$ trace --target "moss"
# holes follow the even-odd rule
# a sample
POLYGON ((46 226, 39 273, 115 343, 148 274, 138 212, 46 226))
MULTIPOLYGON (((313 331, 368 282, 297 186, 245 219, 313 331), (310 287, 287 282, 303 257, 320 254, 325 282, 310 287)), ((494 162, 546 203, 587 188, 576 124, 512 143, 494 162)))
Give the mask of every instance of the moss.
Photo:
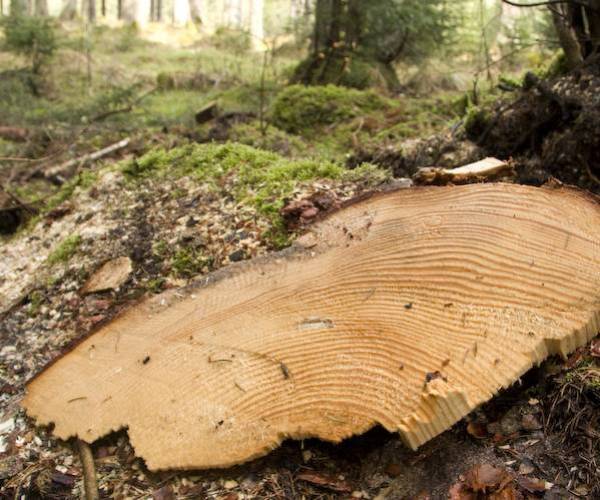
POLYGON ((339 122, 348 119, 367 114, 374 111, 385 109, 388 105, 387 101, 372 91, 363 91, 331 85, 321 86, 312 86, 292 85, 281 92, 273 102, 271 115, 274 125, 290 133, 307 133, 311 131, 316 132, 314 128, 339 122))
POLYGON ((172 258, 171 263, 171 268, 175 276, 183 278, 189 278, 199 273, 204 270, 208 271, 212 265, 213 259, 204 255, 200 251, 186 247, 178 250, 172 258))
POLYGON ((481 107, 473 106, 468 110, 464 120, 464 128, 468 138, 472 140, 478 140, 487 128, 489 124, 490 120, 489 114, 487 110, 481 107))
POLYGON ((71 198, 76 189, 86 190, 92 187, 96 182, 98 178, 96 173, 88 171, 83 171, 62 185, 59 191, 49 199, 45 209, 48 211, 54 209, 65 201, 71 198))
POLYGON ((28 299, 29 301, 28 314, 32 316, 36 314, 39 310, 41 306, 44 301, 44 296, 42 292, 37 289, 29 294, 28 299))
POLYGON ((163 289, 166 282, 166 279, 162 277, 157 277, 159 278, 151 279, 149 280, 146 285, 146 289, 152 293, 156 293, 154 294, 160 293, 163 289))
POLYGON ((173 77, 170 73, 162 72, 157 75, 156 82, 157 89, 160 91, 171 90, 175 88, 175 82, 173 77))
POLYGON ((503 90, 509 91, 513 91, 517 90, 521 88, 523 83, 523 78, 519 79, 508 75, 502 75, 499 79, 499 84, 503 90))
POLYGON ((582 360, 574 367, 567 372, 565 376, 565 382, 586 389, 600 391, 600 368, 597 364, 594 359, 587 358, 582 360))
POLYGON ((289 134, 273 126, 266 126, 264 133, 261 130, 260 122, 257 119, 248 123, 233 124, 229 134, 229 139, 235 142, 279 153, 285 156, 297 156, 306 151, 307 144, 297 136, 289 134))
POLYGON ((569 70, 566 57, 563 51, 561 50, 551 59, 547 65, 542 67, 537 73, 541 78, 546 79, 551 79, 559 77, 567 74, 569 70))
POLYGON ((163 240, 161 240, 153 244, 153 249, 152 247, 153 254, 160 258, 164 258, 167 254, 168 250, 168 243, 163 240))
POLYGON ((366 89, 374 83, 374 75, 377 71, 375 67, 377 63, 369 62, 354 55, 341 52, 336 54, 330 54, 326 57, 316 56, 312 55, 298 64, 294 70, 291 79, 294 83, 299 82, 312 85, 335 84, 340 86, 358 89, 366 89))
POLYGON ((76 234, 72 234, 60 243, 48 257, 46 262, 50 265, 54 265, 60 263, 67 263, 77 250, 80 245, 82 240, 80 235, 76 234))
MULTIPOLYGON (((391 175, 386 171, 373 165, 365 164, 353 170, 348 170, 342 165, 336 162, 308 159, 293 160, 274 153, 235 143, 221 144, 191 144, 169 150, 155 149, 138 159, 125 162, 120 166, 130 181, 135 182, 147 178, 178 177, 187 175, 217 190, 224 190, 234 197, 237 202, 252 206, 262 215, 271 219, 274 229, 281 223, 279 211, 283 206, 285 199, 291 196, 300 183, 320 179, 327 179, 351 182, 361 182, 373 186, 383 182, 391 175)), ((181 269, 185 268, 186 255, 182 254, 181 269)), ((155 254, 159 250, 155 247, 155 254)))

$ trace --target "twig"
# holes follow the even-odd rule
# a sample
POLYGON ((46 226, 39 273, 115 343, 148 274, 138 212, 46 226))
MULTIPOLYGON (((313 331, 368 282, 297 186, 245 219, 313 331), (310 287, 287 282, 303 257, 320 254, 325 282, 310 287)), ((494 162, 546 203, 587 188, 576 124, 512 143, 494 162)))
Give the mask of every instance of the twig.
POLYGON ((96 473, 92 451, 88 443, 78 438, 77 443, 82 465, 85 495, 86 500, 99 500, 98 484, 97 482, 96 473))
POLYGON ((0 189, 11 199, 17 204, 17 206, 23 209, 28 212, 32 215, 34 215, 38 212, 31 208, 19 198, 8 190, 8 189, 1 184, 0 185, 0 189))
POLYGON ((65 176, 69 176, 71 170, 80 165, 84 165, 86 163, 95 161, 114 152, 124 148, 128 146, 130 142, 130 138, 126 138, 118 142, 100 150, 66 162, 46 172, 45 177, 55 181, 60 184, 63 184, 66 180, 65 176))
POLYGON ((589 178, 594 182, 599 185, 600 185, 600 178, 593 173, 589 164, 581 155, 577 155, 580 161, 583 165, 589 178))
POLYGON ((586 2, 578 0, 548 0, 532 3, 520 3, 510 0, 502 0, 502 2, 512 6, 521 7, 533 7, 553 5, 562 4, 572 4, 577 5, 588 8, 591 10, 597 11, 597 9, 593 7, 586 2))
POLYGON ((90 119, 90 123, 101 121, 113 115, 122 113, 131 112, 137 104, 138 104, 144 99, 155 92, 158 88, 154 87, 146 92, 142 94, 135 99, 128 105, 118 109, 110 110, 100 113, 90 119))

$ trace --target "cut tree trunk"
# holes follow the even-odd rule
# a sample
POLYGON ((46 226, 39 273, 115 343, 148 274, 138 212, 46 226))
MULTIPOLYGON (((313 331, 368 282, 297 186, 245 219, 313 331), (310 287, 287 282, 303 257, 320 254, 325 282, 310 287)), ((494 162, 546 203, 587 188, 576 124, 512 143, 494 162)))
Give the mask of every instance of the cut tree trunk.
POLYGON ((199 286, 165 293, 135 306, 88 338, 29 383, 23 405, 39 424, 55 424, 54 434, 64 439, 77 435, 89 443, 117 429, 127 428, 132 444, 151 469, 225 467, 264 455, 285 439, 315 437, 335 442, 379 425, 399 433, 405 443, 414 448, 442 432, 551 354, 565 354, 589 341, 600 329, 600 205, 598 199, 572 188, 538 188, 505 184, 479 184, 453 187, 426 187, 383 193, 355 203, 323 220, 288 250, 270 257, 237 265, 202 279, 199 286))

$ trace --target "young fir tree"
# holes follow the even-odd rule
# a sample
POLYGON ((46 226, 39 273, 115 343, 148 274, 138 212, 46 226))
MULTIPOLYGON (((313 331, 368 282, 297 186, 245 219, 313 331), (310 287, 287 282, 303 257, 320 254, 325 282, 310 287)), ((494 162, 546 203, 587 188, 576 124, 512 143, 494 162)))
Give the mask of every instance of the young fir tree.
POLYGON ((374 73, 378 73, 392 91, 398 89, 399 83, 393 64, 400 59, 417 60, 429 54, 441 45, 450 28, 452 16, 446 10, 448 0, 371 0, 367 2, 359 0, 317 0, 315 10, 315 20, 309 56, 297 68, 293 80, 305 84, 324 84, 331 83, 361 88, 368 86, 374 73))

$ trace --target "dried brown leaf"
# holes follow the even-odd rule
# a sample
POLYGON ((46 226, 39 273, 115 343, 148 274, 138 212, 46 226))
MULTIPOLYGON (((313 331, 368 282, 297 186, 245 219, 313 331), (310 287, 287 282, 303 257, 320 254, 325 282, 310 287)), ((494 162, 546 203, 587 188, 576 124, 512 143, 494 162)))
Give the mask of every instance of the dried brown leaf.
POLYGON ((351 486, 346 482, 334 476, 311 471, 307 471, 297 475, 297 479, 331 490, 338 492, 343 492, 347 493, 352 491, 351 486))

